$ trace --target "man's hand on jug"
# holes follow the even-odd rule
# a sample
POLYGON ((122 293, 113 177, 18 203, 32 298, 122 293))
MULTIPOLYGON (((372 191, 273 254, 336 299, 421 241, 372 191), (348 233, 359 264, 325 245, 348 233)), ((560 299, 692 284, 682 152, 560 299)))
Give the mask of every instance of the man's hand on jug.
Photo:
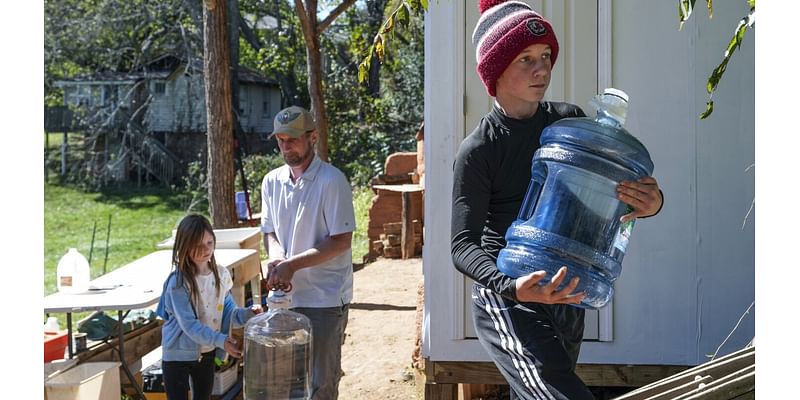
POLYGON ((663 203, 663 198, 657 182, 653 177, 644 177, 634 181, 621 181, 617 187, 618 199, 634 208, 631 213, 624 215, 619 219, 623 223, 641 217, 651 216, 658 213, 663 203))
POLYGON ((567 275, 567 267, 564 266, 559 269, 550 282, 544 285, 537 284, 546 276, 546 271, 537 271, 527 275, 520 277, 515 280, 516 292, 516 297, 519 302, 534 302, 546 304, 576 304, 581 302, 585 298, 586 294, 582 292, 578 293, 573 293, 579 282, 579 278, 575 277, 562 290, 556 290, 567 275))
POLYGON ((294 268, 289 260, 282 259, 278 260, 275 260, 268 263, 268 274, 266 279, 268 280, 267 284, 269 288, 287 288, 291 286, 291 282, 295 271, 294 268))

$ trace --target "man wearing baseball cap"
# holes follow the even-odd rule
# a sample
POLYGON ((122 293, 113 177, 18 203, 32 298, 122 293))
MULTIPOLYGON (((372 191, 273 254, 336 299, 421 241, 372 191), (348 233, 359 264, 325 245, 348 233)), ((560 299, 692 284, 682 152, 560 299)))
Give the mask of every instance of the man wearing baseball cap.
MULTIPOLYGON (((584 310, 570 305, 579 303, 585 295, 573 292, 578 284, 577 277, 556 291, 568 272, 563 266, 546 286, 537 284, 546 276, 545 271, 538 271, 515 279, 500 272, 496 264, 498 253, 505 245, 505 233, 516 217, 530 182, 532 157, 539 146, 539 138, 545 127, 562 118, 586 116, 577 105, 543 100, 560 49, 552 24, 521 1, 479 0, 480 15, 472 36, 477 62, 477 72, 489 95, 496 98, 493 108, 461 144, 454 165, 451 220, 451 253, 455 268, 475 281, 471 291, 473 322, 479 340, 510 385, 512 399, 593 399, 593 395, 576 374, 575 369, 584 329, 584 310)), ((634 211, 623 218, 654 216, 660 209, 663 199, 655 179, 647 177, 635 182, 622 182, 618 187, 619 199, 632 206, 634 211)))
POLYGON ((274 120, 274 130, 270 136, 276 139, 285 164, 267 173, 262 182, 261 230, 264 235, 264 244, 269 256, 266 281, 268 287, 290 290, 293 310, 308 316, 312 325, 312 370, 311 398, 325 400, 338 398, 338 386, 341 375, 341 351, 352 293, 353 280, 351 242, 355 224, 351 187, 346 177, 340 170, 319 158, 313 149, 318 137, 313 116, 304 108, 292 106, 278 112, 274 120))

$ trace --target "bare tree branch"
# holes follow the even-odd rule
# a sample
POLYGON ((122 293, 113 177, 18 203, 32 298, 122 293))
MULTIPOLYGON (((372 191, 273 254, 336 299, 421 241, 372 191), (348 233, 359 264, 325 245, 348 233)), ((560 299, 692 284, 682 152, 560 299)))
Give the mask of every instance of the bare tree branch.
POLYGON ((345 0, 337 6, 325 19, 318 24, 317 29, 317 35, 321 34, 336 18, 353 4, 354 4, 355 0, 345 0))
POLYGON ((264 47, 263 45, 258 37, 251 27, 250 27, 245 19, 239 13, 239 18, 240 22, 239 24, 240 30, 242 34, 245 39, 254 49, 259 50, 264 47))

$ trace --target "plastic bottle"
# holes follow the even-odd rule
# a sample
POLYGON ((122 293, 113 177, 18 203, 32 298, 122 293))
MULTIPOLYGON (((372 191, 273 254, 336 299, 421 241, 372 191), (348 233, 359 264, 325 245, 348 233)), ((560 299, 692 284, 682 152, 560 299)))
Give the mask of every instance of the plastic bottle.
POLYGON ((272 399, 291 400, 310 399, 311 391, 311 366, 312 334, 310 321, 306 316, 289 310, 291 299, 282 290, 270 291, 267 301, 269 311, 251 318, 245 326, 244 367, 244 400, 263 400, 272 399))
POLYGON ((235 203, 237 214, 238 220, 247 220, 248 216, 247 204, 244 191, 236 191, 235 194, 235 203))
POLYGON ((44 325, 44 333, 49 334, 55 334, 59 332, 60 328, 59 323, 56 317, 49 317, 44 325))
POLYGON ((90 267, 88 262, 85 257, 74 248, 70 248, 66 254, 60 259, 57 268, 57 288, 59 292, 71 294, 88 292, 90 278, 90 267))
POLYGON ((508 229, 506 235, 507 246, 499 252, 497 264, 500 271, 515 278, 539 270, 547 271, 547 277, 538 283, 545 285, 561 266, 568 266, 568 274, 560 288, 576 276, 581 280, 575 292, 586 292, 587 296, 578 307, 599 308, 606 304, 613 294, 613 282, 621 275, 622 263, 633 226, 633 221, 621 225, 620 217, 630 212, 631 208, 617 199, 616 185, 623 180, 635 180, 652 174, 653 164, 646 148, 623 127, 627 114, 628 96, 620 90, 610 88, 591 100, 588 104, 598 112, 595 118, 564 118, 545 128, 540 138, 541 147, 534 154, 531 170, 531 182, 517 218, 508 229))

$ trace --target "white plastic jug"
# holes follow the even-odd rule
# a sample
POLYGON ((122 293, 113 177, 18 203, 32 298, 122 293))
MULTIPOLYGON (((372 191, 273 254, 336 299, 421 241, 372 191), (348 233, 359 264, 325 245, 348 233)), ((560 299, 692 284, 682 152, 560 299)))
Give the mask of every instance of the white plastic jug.
POLYGON ((54 334, 59 332, 60 328, 59 323, 56 317, 48 317, 47 321, 44 326, 44 332, 54 334))
POLYGON ((85 257, 74 248, 70 248, 68 251, 60 260, 57 267, 57 288, 59 292, 68 293, 82 293, 88 291, 90 278, 90 266, 85 257))

